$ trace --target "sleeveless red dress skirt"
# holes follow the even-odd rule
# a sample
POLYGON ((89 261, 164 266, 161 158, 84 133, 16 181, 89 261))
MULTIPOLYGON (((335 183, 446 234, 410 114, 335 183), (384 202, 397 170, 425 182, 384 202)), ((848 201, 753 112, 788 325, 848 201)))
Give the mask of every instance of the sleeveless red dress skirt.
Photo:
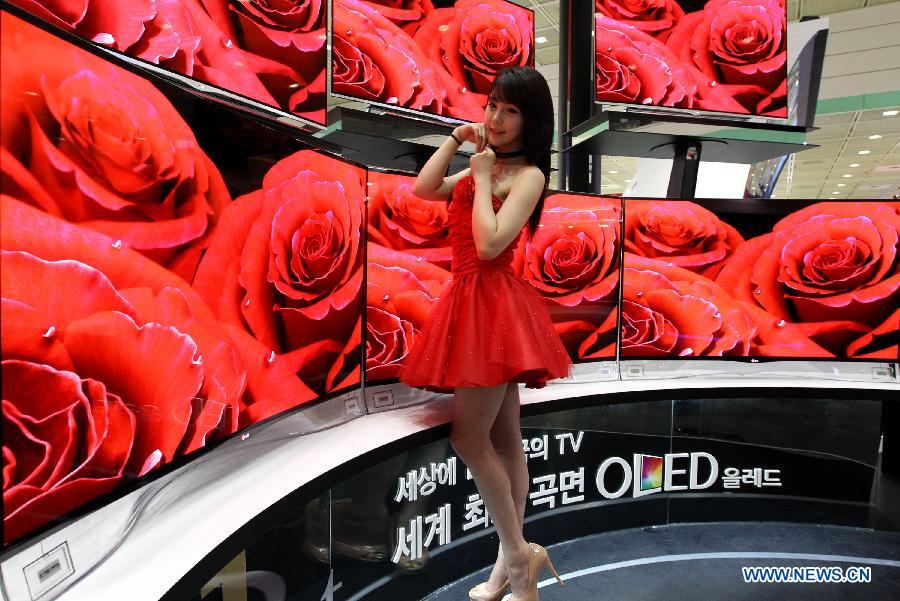
MULTIPOLYGON (((412 387, 449 394, 457 388, 492 386, 510 382, 524 382, 529 388, 543 388, 547 381, 571 375, 572 362, 553 325, 543 299, 526 281, 514 274, 511 263, 521 232, 500 255, 490 260, 478 259, 472 233, 472 214, 475 185, 470 175, 456 183, 448 210, 453 278, 448 282, 434 305, 424 328, 418 333, 399 373, 400 381, 412 387)), ((503 203, 493 195, 495 213, 503 203)))

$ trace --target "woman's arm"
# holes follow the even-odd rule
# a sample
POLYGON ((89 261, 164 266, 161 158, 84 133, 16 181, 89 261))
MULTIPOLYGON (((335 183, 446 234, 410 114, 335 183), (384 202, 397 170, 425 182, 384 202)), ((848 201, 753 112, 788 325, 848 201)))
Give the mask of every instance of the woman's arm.
POLYGON ((478 257, 483 260, 490 260, 500 255, 524 227, 543 193, 546 180, 543 173, 536 167, 528 167, 519 172, 513 181, 510 192, 497 213, 493 211, 490 175, 479 172, 475 174, 475 196, 473 210, 473 236, 478 257))
MULTIPOLYGON (((413 193, 421 198, 429 200, 447 200, 451 193, 456 183, 470 173, 469 168, 450 176, 444 176, 453 157, 460 145, 452 136, 448 137, 423 166, 413 185, 413 193)), ((478 152, 482 149, 484 136, 478 124, 467 124, 455 128, 452 135, 462 142, 469 140, 475 142, 478 152)))

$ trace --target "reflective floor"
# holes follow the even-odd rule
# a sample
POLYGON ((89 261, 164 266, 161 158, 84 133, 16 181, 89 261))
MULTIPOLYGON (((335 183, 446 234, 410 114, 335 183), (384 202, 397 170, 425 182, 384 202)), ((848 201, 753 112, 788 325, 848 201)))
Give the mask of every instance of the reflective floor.
MULTIPOLYGON (((687 524, 626 530, 587 537, 548 548, 555 566, 567 584, 561 587, 546 570, 541 576, 540 598, 544 601, 608 600, 625 601, 712 601, 749 599, 770 601, 791 600, 900 600, 900 533, 846 527, 786 523, 731 522, 727 523, 687 524), (741 567, 840 567, 846 577, 851 566, 870 568, 870 582, 746 583, 741 567)), ((429 596, 426 601, 454 601, 468 599, 467 590, 488 577, 486 568, 429 596)), ((836 569, 827 572, 834 577, 836 569)))

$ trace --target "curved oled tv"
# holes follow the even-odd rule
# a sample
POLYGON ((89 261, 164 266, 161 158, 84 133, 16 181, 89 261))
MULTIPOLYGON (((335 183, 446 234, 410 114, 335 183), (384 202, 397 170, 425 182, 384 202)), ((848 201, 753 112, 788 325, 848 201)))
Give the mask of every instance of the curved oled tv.
MULTIPOLYGON (((451 278, 452 259, 447 201, 423 200, 411 193, 415 175, 370 170, 367 233, 366 383, 371 384, 397 382, 398 373, 432 307, 451 278)), ((617 306, 619 275, 619 232, 621 209, 621 199, 585 194, 562 193, 551 190, 547 193, 539 226, 530 240, 523 231, 513 258, 513 267, 516 274, 530 283, 545 300, 553 322, 572 359, 575 363, 616 359, 617 306)))
POLYGON ((900 262, 897 243, 900 236, 900 202, 853 200, 838 202, 754 200, 750 199, 701 201, 625 199, 621 358, 708 358, 765 357, 779 359, 809 359, 897 361, 900 336, 900 262))
POLYGON ((320 0, 308 2, 269 2, 264 0, 92 0, 73 4, 42 0, 9 0, 13 4, 44 20, 94 43, 293 114, 317 124, 325 125, 326 97, 326 2, 320 0))
POLYGON ((0 293, 2 297, 2 438, 4 544, 20 541, 112 498, 243 429, 290 410, 354 390, 360 387, 366 169, 314 150, 287 134, 160 82, 157 86, 4 11, 2 15, 2 194, 0 293))
POLYGON ((506 0, 424 0, 404 4, 407 8, 396 7, 397 3, 374 0, 332 0, 331 92, 356 100, 413 110, 462 121, 482 121, 488 93, 497 71, 514 66, 534 66, 534 13, 530 10, 506 0))
POLYGON ((595 0, 594 44, 595 56, 594 67, 595 101, 601 103, 668 107, 781 118, 787 118, 787 21, 785 0, 662 0, 658 2, 640 2, 633 0, 595 0))

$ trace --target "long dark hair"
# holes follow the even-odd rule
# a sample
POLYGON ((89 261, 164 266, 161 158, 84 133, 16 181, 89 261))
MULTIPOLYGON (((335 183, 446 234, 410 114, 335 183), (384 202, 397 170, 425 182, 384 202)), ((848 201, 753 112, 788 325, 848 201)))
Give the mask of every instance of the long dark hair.
POLYGON ((545 185, 540 198, 528 221, 529 235, 533 235, 540 220, 551 171, 551 150, 554 128, 554 116, 551 92, 545 78, 535 69, 528 67, 511 67, 498 72, 487 98, 514 105, 521 110, 523 121, 523 131, 522 140, 527 162, 538 167, 545 175, 545 185))

